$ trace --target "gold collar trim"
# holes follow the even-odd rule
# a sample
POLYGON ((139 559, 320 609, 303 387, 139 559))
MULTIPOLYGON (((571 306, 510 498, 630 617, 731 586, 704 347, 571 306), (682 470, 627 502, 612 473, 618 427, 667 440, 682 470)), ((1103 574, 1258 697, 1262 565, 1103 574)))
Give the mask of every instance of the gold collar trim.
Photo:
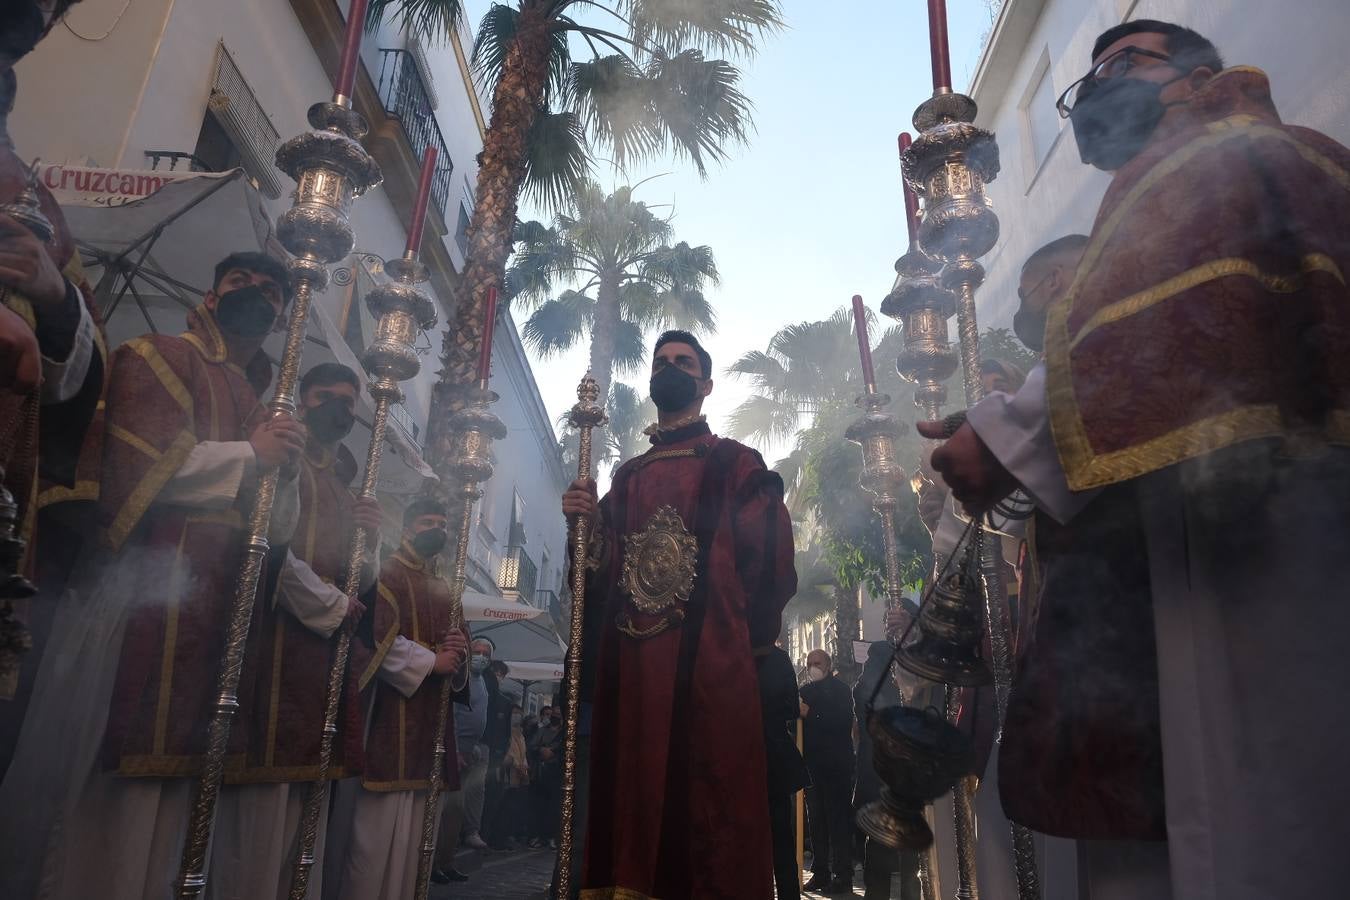
POLYGON ((651 437, 660 436, 683 428, 692 425, 706 422, 707 417, 703 413, 683 418, 667 425, 662 425, 658 422, 645 427, 642 434, 651 437))

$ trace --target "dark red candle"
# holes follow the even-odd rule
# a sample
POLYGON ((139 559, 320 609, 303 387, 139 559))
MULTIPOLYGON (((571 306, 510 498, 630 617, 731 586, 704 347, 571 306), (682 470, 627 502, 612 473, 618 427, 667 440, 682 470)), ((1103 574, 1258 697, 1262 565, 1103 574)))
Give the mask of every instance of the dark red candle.
POLYGON ((493 333, 495 326, 498 291, 496 285, 489 287, 485 312, 484 326, 477 373, 478 381, 484 385, 489 381, 490 373, 493 333))
MULTIPOLYGON (((918 198, 908 181, 902 177, 908 238, 910 245, 914 245, 916 241, 919 212, 918 198)), ((902 157, 912 142, 911 135, 907 132, 901 132, 898 141, 899 151, 902 157)))
POLYGON ((933 84, 935 91, 952 87, 946 8, 946 0, 928 0, 930 39, 933 84))
POLYGON ((354 84, 359 63, 359 53, 369 0, 352 0, 348 13, 343 48, 334 93, 350 99, 353 95, 354 84))
POLYGON ((855 328, 865 383, 870 391, 875 388, 875 377, 866 321, 866 309, 860 295, 853 295, 852 304, 855 323, 855 328))
POLYGON ((416 255, 420 250, 432 183, 436 170, 438 148, 430 145, 425 152, 413 216, 408 233, 406 253, 416 255))

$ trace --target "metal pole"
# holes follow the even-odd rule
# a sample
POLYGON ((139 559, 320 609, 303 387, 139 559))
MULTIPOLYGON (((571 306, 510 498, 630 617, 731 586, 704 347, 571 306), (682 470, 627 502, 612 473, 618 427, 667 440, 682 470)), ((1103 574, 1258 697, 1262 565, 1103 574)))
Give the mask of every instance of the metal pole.
MULTIPOLYGON (((1000 225, 983 187, 999 173, 998 147, 993 134, 973 124, 977 111, 975 101, 964 95, 942 90, 920 106, 914 116, 914 124, 922 133, 901 159, 907 180, 933 201, 919 228, 919 241, 924 251, 946 264, 939 280, 957 296, 956 311, 967 406, 975 404, 983 395, 980 374, 979 334, 976 314, 975 289, 983 282, 984 270, 977 260, 996 245, 1000 225)), ((980 554, 986 622, 990 637, 998 716, 997 727, 1000 733, 1011 681, 1011 659, 1006 600, 997 547, 994 541, 983 541, 980 554)), ((1021 825, 1011 825, 1019 900, 1039 900, 1041 894, 1030 832, 1021 825)), ((978 523, 974 537, 980 538, 978 523)))
MULTIPOLYGON (((309 123, 316 129, 290 140, 277 151, 277 166, 297 180, 294 206, 279 219, 278 238, 295 257, 289 262, 295 289, 276 389, 270 408, 272 417, 292 415, 306 324, 314 293, 326 287, 328 266, 348 255, 354 242, 348 216, 353 198, 381 181, 379 167, 356 139, 366 133, 364 120, 344 105, 334 102, 317 104, 309 110, 309 123)), ((227 743, 238 701, 237 693, 253 606, 268 544, 268 531, 279 475, 275 470, 261 477, 249 522, 243 566, 236 581, 210 722, 202 775, 195 785, 176 890, 179 900, 201 897, 206 887, 206 860, 223 773, 227 743)))
MULTIPOLYGON (((557 900, 569 900, 572 895, 572 866, 576 841, 577 746, 581 692, 581 675, 586 574, 591 523, 583 516, 576 516, 572 522, 570 540, 571 557, 570 584, 572 594, 566 672, 562 800, 558 855, 557 900)), ((604 409, 599 404, 599 390, 596 382, 588 372, 577 388, 578 403, 569 411, 569 423, 579 431, 578 478, 591 478, 593 429, 606 421, 604 409)))

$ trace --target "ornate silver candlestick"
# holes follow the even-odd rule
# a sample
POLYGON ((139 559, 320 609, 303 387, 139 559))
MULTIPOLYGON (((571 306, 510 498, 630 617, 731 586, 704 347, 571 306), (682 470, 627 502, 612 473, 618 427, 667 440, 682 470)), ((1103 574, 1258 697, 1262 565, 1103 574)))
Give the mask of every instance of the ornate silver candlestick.
MULTIPOLYGON (((917 234, 923 252, 946 263, 939 280, 956 294, 959 340, 967 406, 971 406, 983 397, 975 291, 985 276, 978 258, 989 252, 997 242, 1000 226, 983 187, 999 173, 998 148, 992 133, 973 124, 977 110, 974 100, 941 88, 913 116, 920 135, 901 157, 906 180, 925 197, 925 213, 917 234)), ((1011 658, 1006 596, 996 541, 980 541, 986 619, 990 636, 998 723, 1001 731, 1011 679, 1011 658)), ((1039 900, 1040 890, 1031 833, 1015 824, 1012 831, 1019 900, 1039 900)), ((971 884, 964 897, 978 898, 978 888, 971 884)), ((958 823, 958 845, 965 828, 958 823)), ((975 538, 979 540, 979 523, 975 524, 975 538)), ((973 842, 973 825, 966 835, 973 842)))
MULTIPOLYGON (((273 417, 292 416, 307 320, 314 293, 327 287, 328 267, 350 254, 355 238, 348 218, 353 200, 382 181, 379 167, 358 141, 368 131, 364 118, 336 100, 311 106, 307 117, 314 130, 293 138, 278 148, 276 165, 297 182, 293 205, 278 221, 277 237, 293 257, 289 262, 294 291, 285 343, 270 412, 273 417)), ((267 534, 279 476, 274 470, 261 476, 249 520, 244 562, 237 580, 210 722, 203 771, 194 793, 177 886, 179 900, 201 897, 206 885, 206 862, 233 715, 238 706, 237 693, 253 606, 268 544, 267 534)))
MULTIPOLYGON (((482 378, 469 396, 470 404, 455 414, 450 423, 454 440, 449 468, 454 475, 460 510, 454 568, 450 583, 450 629, 462 629, 465 623, 462 603, 474 503, 483 494, 478 486, 492 476, 495 463, 491 444, 506 437, 507 428, 487 407, 499 397, 487 388, 487 378, 482 378)), ((422 835, 414 900, 427 900, 431 870, 436 844, 437 803, 444 784, 442 775, 446 754, 445 733, 448 726, 452 692, 467 682, 467 666, 464 670, 465 680, 454 686, 449 676, 442 679, 429 790, 423 808, 422 835)))

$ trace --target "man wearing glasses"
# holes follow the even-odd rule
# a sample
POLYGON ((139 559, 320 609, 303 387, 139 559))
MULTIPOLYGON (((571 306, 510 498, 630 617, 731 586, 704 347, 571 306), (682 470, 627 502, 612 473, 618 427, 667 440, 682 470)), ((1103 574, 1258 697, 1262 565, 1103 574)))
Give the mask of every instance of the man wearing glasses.
MULTIPOLYGON (((1224 68, 1216 48, 1190 29, 1145 19, 1116 26, 1097 39, 1090 71, 1059 98, 1084 162, 1114 173, 1070 290, 1047 310, 1044 378, 1032 377, 1014 401, 996 398, 971 408, 967 422, 932 459, 966 509, 980 513, 1020 484, 1082 547, 1100 545, 1099 567, 1128 588, 1121 606, 1139 611, 1124 629, 1117 609, 1077 624, 1099 628, 1093 658, 1057 672, 1089 717, 1061 736, 1059 762, 1018 754, 1019 727, 1047 713, 1045 696, 1029 689, 1027 666, 1018 672, 1010 703, 1000 783, 1008 813, 1025 824, 1084 840, 1093 896, 1244 900, 1340 894, 1350 875, 1350 857, 1339 846, 1344 819, 1333 797, 1350 796, 1342 749, 1350 743, 1350 715, 1340 693, 1350 671, 1342 636, 1350 632, 1350 605, 1333 561, 1350 543, 1350 151, 1322 134, 1280 122, 1265 74, 1249 67, 1224 68), (1137 665, 1156 651, 1156 689, 1137 665), (1134 690, 1140 704, 1103 703, 1134 690), (1154 694, 1160 699, 1156 720, 1145 713, 1154 694), (1151 647, 1131 639, 1152 633, 1151 647)), ((1066 581, 1043 586, 1041 628, 1052 609, 1099 609, 1066 581)))

